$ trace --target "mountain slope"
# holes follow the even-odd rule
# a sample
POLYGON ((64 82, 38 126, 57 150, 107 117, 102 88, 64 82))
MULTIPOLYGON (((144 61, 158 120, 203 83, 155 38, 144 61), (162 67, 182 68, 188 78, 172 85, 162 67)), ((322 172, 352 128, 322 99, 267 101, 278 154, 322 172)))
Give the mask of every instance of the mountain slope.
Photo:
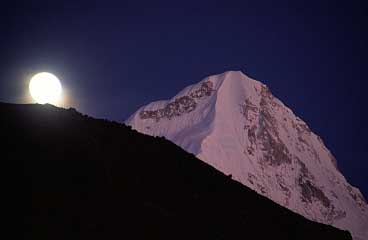
POLYGON ((15 227, 24 231, 24 239, 214 239, 351 239, 350 233, 329 226, 310 221, 284 208, 238 183, 165 139, 147 136, 132 130, 128 127, 117 123, 93 119, 79 113, 72 109, 66 110, 47 105, 22 105, 0 104, 0 128, 2 136, 2 168, 8 187, 2 191, 3 199, 10 199, 6 205, 13 214, 20 214, 19 218, 24 220, 24 224, 15 227))
POLYGON ((248 77, 240 72, 231 71, 218 75, 211 76, 194 85, 187 87, 170 100, 154 102, 141 108, 125 122, 140 132, 155 136, 164 136, 212 166, 226 174, 232 174, 233 178, 261 194, 290 209, 312 220, 336 226, 343 229, 349 229, 356 239, 368 239, 368 207, 362 195, 358 189, 351 186, 337 168, 336 161, 319 137, 312 132, 307 125, 279 100, 273 96, 265 85, 248 77))

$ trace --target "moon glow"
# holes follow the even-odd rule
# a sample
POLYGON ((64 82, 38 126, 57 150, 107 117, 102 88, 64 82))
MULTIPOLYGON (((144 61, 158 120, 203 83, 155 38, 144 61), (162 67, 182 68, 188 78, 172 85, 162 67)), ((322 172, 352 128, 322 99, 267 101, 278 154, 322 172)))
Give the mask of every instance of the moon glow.
POLYGON ((33 76, 30 81, 29 86, 29 90, 32 97, 37 103, 42 104, 50 103, 51 104, 57 105, 61 99, 62 89, 61 83, 60 82, 58 78, 54 75, 50 73, 46 72, 42 72, 33 76))

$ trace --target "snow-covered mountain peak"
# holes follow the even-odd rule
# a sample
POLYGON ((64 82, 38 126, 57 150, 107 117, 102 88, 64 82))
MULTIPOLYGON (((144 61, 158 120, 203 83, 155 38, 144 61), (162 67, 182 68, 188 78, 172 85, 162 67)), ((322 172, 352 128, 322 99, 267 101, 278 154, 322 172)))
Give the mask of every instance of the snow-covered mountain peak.
POLYGON ((252 79, 239 71, 229 71, 224 73, 207 77, 198 83, 187 87, 170 100, 154 102, 141 108, 128 119, 127 123, 140 132, 156 136, 164 136, 219 170, 227 174, 231 174, 234 179, 253 189, 259 193, 292 210, 310 219, 339 227, 351 231, 355 239, 368 239, 368 207, 360 191, 350 185, 336 167, 336 160, 324 144, 320 137, 313 133, 308 126, 287 107, 271 93, 267 86, 258 81, 252 79))

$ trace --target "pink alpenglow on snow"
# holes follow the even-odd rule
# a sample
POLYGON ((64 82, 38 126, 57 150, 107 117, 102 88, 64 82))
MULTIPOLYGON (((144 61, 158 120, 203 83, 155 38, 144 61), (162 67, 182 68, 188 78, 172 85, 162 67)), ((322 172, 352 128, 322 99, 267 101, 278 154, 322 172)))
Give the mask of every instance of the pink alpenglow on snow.
POLYGON ((198 83, 187 87, 170 100, 154 102, 142 107, 125 122, 142 133, 155 136, 164 136, 189 152, 226 174, 231 174, 234 179, 283 206, 304 216, 309 219, 334 226, 351 232, 354 239, 359 240, 368 239, 368 206, 364 198, 358 189, 350 185, 337 168, 336 160, 324 144, 320 137, 313 133, 306 124, 278 99, 274 97, 268 88, 263 84, 250 78, 238 71, 231 71, 208 77, 198 83))

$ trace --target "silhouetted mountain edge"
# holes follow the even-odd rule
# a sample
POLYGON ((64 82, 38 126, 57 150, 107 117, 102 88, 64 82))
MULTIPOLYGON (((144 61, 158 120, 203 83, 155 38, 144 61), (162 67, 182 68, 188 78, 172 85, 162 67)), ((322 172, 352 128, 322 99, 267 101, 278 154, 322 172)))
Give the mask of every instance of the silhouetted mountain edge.
POLYGON ((263 197, 213 168, 164 138, 156 138, 141 134, 127 126, 119 123, 91 118, 78 112, 74 109, 63 109, 49 105, 0 103, 0 120, 2 165, 7 182, 6 196, 10 196, 9 206, 14 207, 14 214, 19 214, 24 220, 24 224, 18 228, 24 231, 24 239, 119 239, 123 238, 136 239, 239 239, 351 239, 350 233, 333 227, 310 221, 263 197))

